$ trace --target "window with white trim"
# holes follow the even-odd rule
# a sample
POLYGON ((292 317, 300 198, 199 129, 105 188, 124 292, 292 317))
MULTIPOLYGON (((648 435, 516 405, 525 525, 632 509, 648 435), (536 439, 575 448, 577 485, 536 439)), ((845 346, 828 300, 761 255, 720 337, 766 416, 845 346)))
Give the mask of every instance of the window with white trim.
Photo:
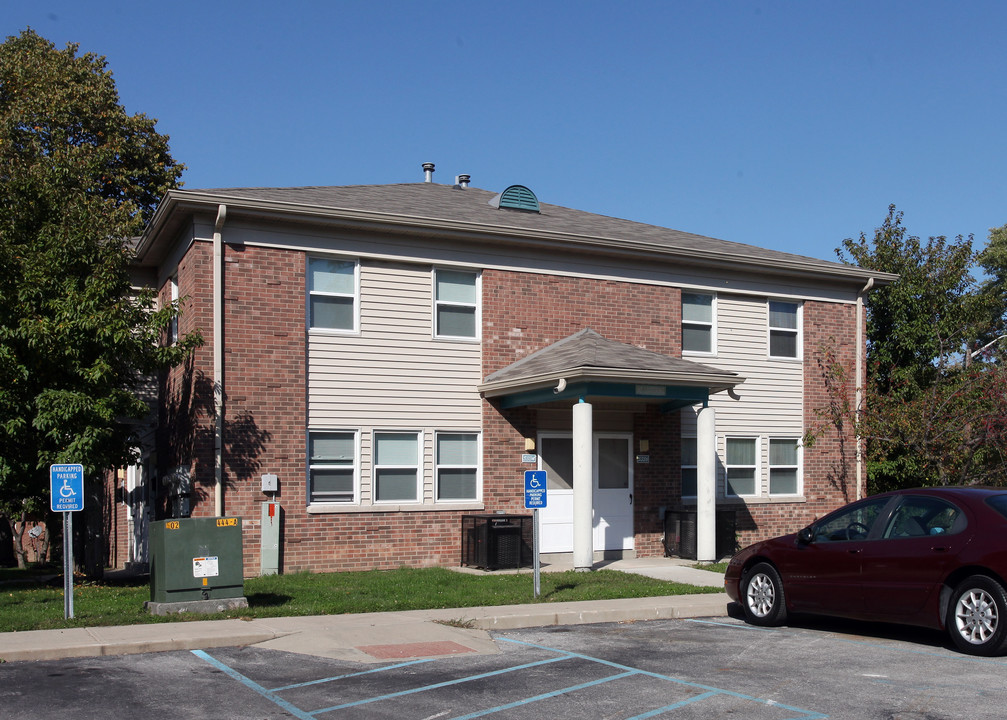
POLYGON ((682 484, 681 497, 695 497, 697 494, 697 437, 681 437, 681 480, 682 484))
POLYGON ((682 312, 682 349, 684 353, 695 353, 712 354, 716 352, 715 323, 715 299, 714 295, 683 292, 681 296, 682 312))
POLYGON ((800 491, 800 451, 799 442, 796 438, 780 439, 772 437, 769 441, 769 495, 797 495, 800 491))
POLYGON ((375 432, 373 438, 373 486, 372 491, 375 502, 420 502, 422 498, 420 490, 420 452, 421 448, 420 435, 414 432, 375 432))
POLYGON ((176 344, 179 339, 179 323, 178 308, 179 294, 178 277, 177 273, 171 276, 170 281, 170 300, 175 313, 172 317, 169 328, 169 344, 176 344))
POLYGON ((800 305, 796 303, 770 300, 768 304, 769 356, 777 358, 800 358, 800 305))
POLYGON ((757 494, 758 462, 758 438, 745 438, 727 437, 726 442, 726 453, 727 495, 732 496, 753 496, 757 494))
POLYGON ((334 503, 351 504, 357 502, 359 441, 359 433, 355 431, 309 431, 309 480, 308 497, 310 503, 334 503))
POLYGON ((312 329, 344 331, 355 331, 357 327, 358 305, 358 262, 354 260, 342 260, 313 257, 308 259, 309 325, 312 329))
POLYGON ((479 434, 472 433, 438 432, 435 438, 435 470, 436 482, 435 497, 436 501, 473 501, 478 499, 480 494, 479 480, 480 476, 479 457, 479 434))
POLYGON ((474 272, 440 269, 434 269, 434 295, 435 307, 434 311, 435 337, 442 338, 459 338, 476 339, 479 335, 479 274, 474 272))

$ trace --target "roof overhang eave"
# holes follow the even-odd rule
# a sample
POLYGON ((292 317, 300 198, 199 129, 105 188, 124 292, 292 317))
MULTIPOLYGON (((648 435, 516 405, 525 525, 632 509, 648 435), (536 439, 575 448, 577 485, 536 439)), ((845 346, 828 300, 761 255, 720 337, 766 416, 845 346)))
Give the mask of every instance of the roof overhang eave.
POLYGON ((795 258, 757 259, 740 253, 673 247, 631 239, 602 237, 516 227, 490 225, 426 217, 254 199, 209 192, 170 190, 162 201, 137 246, 137 258, 141 261, 163 231, 179 224, 176 213, 183 210, 211 212, 220 204, 227 205, 230 219, 242 212, 255 215, 261 219, 290 220, 294 218, 317 222, 332 222, 371 230, 421 234, 456 235, 471 239, 498 239, 505 237, 515 242, 552 246, 576 246, 601 252, 627 255, 664 256, 690 260, 698 264, 713 266, 728 264, 733 267, 740 265, 763 268, 772 267, 776 272, 803 275, 811 275, 865 283, 873 277, 875 287, 894 282, 899 275, 837 264, 825 266, 795 258))
POLYGON ((744 378, 735 374, 641 370, 632 370, 612 368, 576 368, 568 370, 484 383, 476 388, 486 398, 500 397, 517 393, 554 388, 564 379, 567 383, 601 382, 633 384, 647 384, 684 387, 707 388, 711 394, 731 389, 744 382, 744 378))

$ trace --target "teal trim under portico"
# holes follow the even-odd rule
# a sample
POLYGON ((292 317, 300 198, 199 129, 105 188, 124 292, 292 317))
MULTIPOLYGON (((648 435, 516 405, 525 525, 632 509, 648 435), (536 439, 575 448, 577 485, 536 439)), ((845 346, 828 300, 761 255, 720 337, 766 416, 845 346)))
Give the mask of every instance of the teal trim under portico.
POLYGON ((569 399, 588 398, 610 398, 639 400, 660 404, 662 411, 668 412, 699 404, 708 405, 710 391, 707 387, 679 386, 635 383, 597 382, 571 382, 558 392, 553 387, 548 387, 497 396, 500 409, 506 409, 536 405, 569 399))

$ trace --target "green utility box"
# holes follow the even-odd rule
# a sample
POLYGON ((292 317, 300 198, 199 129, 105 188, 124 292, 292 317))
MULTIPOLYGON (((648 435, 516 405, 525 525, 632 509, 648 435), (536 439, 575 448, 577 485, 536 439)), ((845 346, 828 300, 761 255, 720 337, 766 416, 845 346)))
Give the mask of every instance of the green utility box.
POLYGON ((186 603, 194 601, 215 601, 223 599, 243 597, 243 555, 241 519, 234 517, 163 519, 152 523, 150 530, 150 590, 151 604, 164 603, 186 603))

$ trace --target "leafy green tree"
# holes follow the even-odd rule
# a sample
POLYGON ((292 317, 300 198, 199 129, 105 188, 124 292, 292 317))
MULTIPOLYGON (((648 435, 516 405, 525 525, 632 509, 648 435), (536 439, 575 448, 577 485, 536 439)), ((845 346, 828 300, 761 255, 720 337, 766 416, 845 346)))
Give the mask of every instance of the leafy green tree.
POLYGON ((902 223, 902 214, 890 205, 887 217, 871 238, 847 239, 837 253, 844 262, 900 275, 897 281, 872 291, 866 299, 867 321, 867 377, 864 408, 858 409, 859 433, 866 441, 869 491, 874 492, 911 486, 1005 481, 1001 459, 1007 452, 1007 380, 998 365, 979 361, 986 357, 975 350, 1001 326, 1004 295, 977 283, 972 274, 980 257, 972 249, 973 238, 932 237, 926 242, 908 234, 902 223))
POLYGON ((156 132, 155 121, 142 114, 129 115, 121 104, 105 59, 90 53, 79 55, 75 43, 61 50, 29 29, 0 43, 0 513, 13 518, 48 508, 48 466, 55 462, 82 462, 89 483, 99 483, 103 472, 132 460, 135 422, 150 411, 141 398, 145 379, 162 367, 178 363, 199 340, 197 335, 170 347, 162 341, 178 307, 156 309, 152 292, 133 289, 130 278, 131 238, 140 232, 166 190, 176 187, 184 167, 170 156, 167 137, 156 132))

